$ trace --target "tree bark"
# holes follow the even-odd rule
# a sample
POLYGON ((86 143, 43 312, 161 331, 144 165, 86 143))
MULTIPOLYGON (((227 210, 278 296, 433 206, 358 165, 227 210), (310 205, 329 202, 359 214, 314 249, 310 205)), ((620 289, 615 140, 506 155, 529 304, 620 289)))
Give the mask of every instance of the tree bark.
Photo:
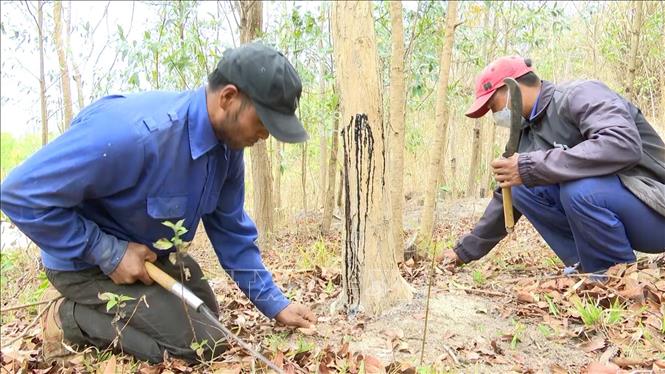
POLYGON ((283 218, 281 192, 282 168, 283 157, 282 152, 283 147, 282 143, 277 140, 273 138, 272 140, 274 145, 274 183, 273 195, 274 205, 274 226, 279 227, 283 218))
MULTIPOLYGON (((320 198, 318 206, 324 209, 326 198, 326 184, 328 156, 328 152, 327 148, 328 144, 328 140, 325 123, 325 114, 322 110, 320 117, 319 130, 320 135, 319 148, 319 196, 320 198)), ((326 91, 325 72, 326 72, 324 59, 321 59, 319 66, 320 81, 319 82, 320 98, 321 102, 324 102, 326 95, 326 91)), ((325 7, 321 6, 321 15, 322 21, 321 30, 324 30, 325 18, 325 7)), ((323 52, 323 38, 319 37, 319 49, 323 52)))
POLYGON ((42 145, 46 145, 48 142, 48 119, 46 97, 44 62, 44 46, 43 23, 43 11, 44 1, 38 0, 37 5, 37 19, 39 58, 39 63, 40 69, 39 73, 40 95, 41 128, 41 137, 42 145))
POLYGON ((642 23, 643 1, 634 1, 634 8, 633 23, 631 33, 628 78, 625 91, 627 100, 632 101, 636 98, 635 85, 635 79, 637 66, 640 36, 640 34, 642 23))
MULTIPOLYGON (((307 212, 308 208, 307 203, 307 144, 303 143, 300 147, 301 147, 301 180, 302 198, 302 202, 303 212, 307 212)), ((315 203, 316 205, 316 200, 315 203)))
MULTIPOLYGON (((270 160, 268 155, 266 142, 260 139, 255 145, 250 148, 253 190, 254 216, 259 234, 259 245, 264 248, 270 248, 273 230, 273 208, 272 189, 273 187, 270 160)), ((238 5, 240 10, 240 39, 241 43, 249 43, 261 34, 262 20, 262 13, 263 9, 261 1, 240 1, 238 5)))
POLYGON ((404 36, 401 1, 393 1, 388 5, 391 19, 391 42, 392 46, 391 55, 390 100, 391 153, 390 172, 391 179, 393 228, 392 236, 395 244, 395 256, 398 261, 402 261, 404 256, 403 217, 404 193, 403 179, 404 159, 404 143, 405 139, 404 128, 406 98, 404 65, 404 36))
POLYGON ((60 67, 60 76, 62 92, 64 115, 63 119, 64 123, 63 129, 66 129, 70 126, 73 114, 69 71, 67 63, 66 52, 65 46, 63 41, 62 28, 62 5, 60 0, 54 2, 53 16, 55 25, 54 34, 54 39, 60 67))
MULTIPOLYGON (((330 230, 335 204, 335 193, 337 168, 338 140, 339 122, 339 118, 335 118, 333 125, 332 141, 327 169, 328 172, 327 183, 321 229, 322 234, 327 234, 330 230)), ((337 111, 339 111, 339 103, 338 105, 337 111)))
POLYGON ((457 5, 456 1, 449 1, 446 15, 445 38, 444 46, 441 53, 440 63, 439 78, 435 111, 435 119, 436 127, 439 131, 435 135, 435 140, 430 155, 430 163, 428 173, 427 189, 424 198, 424 204, 418 236, 419 247, 421 248, 429 246, 431 242, 439 181, 439 176, 441 173, 441 160, 445 159, 445 155, 442 151, 447 137, 448 118, 447 89, 449 79, 455 28, 457 17, 457 5))
POLYGON ((342 122, 351 121, 342 132, 344 155, 344 181, 345 195, 344 204, 343 293, 341 299, 349 313, 363 311, 371 315, 379 313, 388 307, 411 297, 411 290, 400 274, 394 254, 394 244, 390 233, 391 209, 385 209, 390 203, 390 195, 385 176, 385 141, 377 61, 377 51, 373 19, 371 11, 372 3, 363 1, 334 2, 332 14, 335 67, 342 100, 342 122))
POLYGON ((473 130, 472 150, 471 163, 467 185, 467 196, 474 197, 474 198, 478 197, 478 193, 477 189, 480 171, 479 169, 480 165, 481 144, 480 139, 480 120, 474 120, 475 124, 473 130))

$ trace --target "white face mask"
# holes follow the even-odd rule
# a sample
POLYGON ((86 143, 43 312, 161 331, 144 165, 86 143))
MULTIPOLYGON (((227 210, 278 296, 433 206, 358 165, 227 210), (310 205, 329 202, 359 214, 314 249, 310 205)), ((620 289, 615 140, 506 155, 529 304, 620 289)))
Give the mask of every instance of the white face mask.
POLYGON ((508 109, 508 104, 510 100, 510 95, 508 91, 507 97, 506 104, 505 108, 497 112, 493 112, 493 116, 496 126, 500 127, 509 128, 511 127, 511 112, 509 108, 508 109))

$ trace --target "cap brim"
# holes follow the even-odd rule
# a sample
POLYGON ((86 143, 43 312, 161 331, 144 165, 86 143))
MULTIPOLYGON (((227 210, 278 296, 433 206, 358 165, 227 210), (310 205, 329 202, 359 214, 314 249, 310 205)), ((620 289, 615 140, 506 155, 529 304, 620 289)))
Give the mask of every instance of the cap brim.
POLYGON ((475 99, 475 100, 471 106, 465 114, 467 117, 474 118, 479 118, 486 114, 489 109, 490 108, 486 105, 494 93, 496 91, 491 91, 475 99))
POLYGON ((306 141, 309 137, 304 127, 295 114, 285 114, 268 108, 259 103, 254 102, 257 113, 262 122, 272 136, 278 140, 287 143, 300 143, 306 141))

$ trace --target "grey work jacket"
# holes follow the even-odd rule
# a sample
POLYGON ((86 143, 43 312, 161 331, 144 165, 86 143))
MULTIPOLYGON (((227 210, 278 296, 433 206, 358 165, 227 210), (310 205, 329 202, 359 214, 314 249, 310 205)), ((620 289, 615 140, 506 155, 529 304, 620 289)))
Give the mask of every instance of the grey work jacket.
MULTIPOLYGON (((558 85, 543 80, 535 118, 530 122, 523 120, 518 150, 519 154, 518 165, 520 176, 526 187, 555 184, 588 177, 617 174, 623 185, 639 199, 660 214, 665 216, 665 144, 637 107, 598 81, 574 81, 558 85)), ((506 235, 502 203, 501 190, 497 189, 483 215, 472 231, 461 239, 453 250, 464 263, 484 257, 506 235)), ((521 213, 515 209, 515 220, 519 219, 521 213)))

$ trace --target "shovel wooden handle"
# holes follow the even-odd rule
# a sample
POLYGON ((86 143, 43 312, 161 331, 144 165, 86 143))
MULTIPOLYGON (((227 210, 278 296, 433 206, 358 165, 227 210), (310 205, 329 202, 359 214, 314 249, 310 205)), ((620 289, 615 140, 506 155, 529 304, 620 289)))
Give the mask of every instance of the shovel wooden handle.
POLYGON ((176 284, 176 280, 152 263, 146 260, 145 265, 146 269, 151 279, 158 283, 159 285, 168 290, 171 290, 174 284, 176 284))
POLYGON ((507 233, 513 233, 515 223, 514 222, 513 209, 511 188, 509 187, 502 188, 503 208, 504 214, 505 226, 507 233))

